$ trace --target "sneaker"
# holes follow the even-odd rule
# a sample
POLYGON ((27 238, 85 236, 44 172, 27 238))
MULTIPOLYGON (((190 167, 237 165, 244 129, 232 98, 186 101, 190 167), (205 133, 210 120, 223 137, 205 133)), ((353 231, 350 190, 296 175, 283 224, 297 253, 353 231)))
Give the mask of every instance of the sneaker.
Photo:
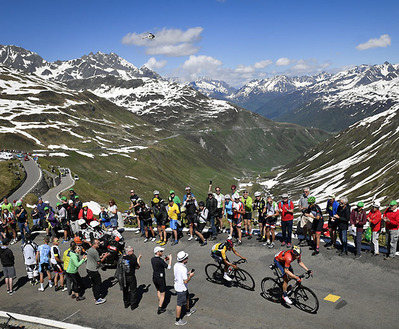
POLYGON ((11 289, 8 293, 10 296, 14 294, 14 291, 12 290, 11 289))
POLYGON ((56 285, 54 289, 56 292, 62 289, 61 287, 57 286, 56 285))
POLYGON ((384 259, 385 260, 391 260, 395 257, 388 256, 385 256, 384 259))
POLYGON ((226 238, 228 239, 232 239, 232 236, 230 235, 226 238))
POLYGON ((195 241, 199 241, 200 239, 197 235, 195 238, 195 241))
POLYGON ((65 239, 61 242, 64 243, 68 243, 68 240, 65 240, 65 239))
POLYGON ((275 247, 273 246, 275 246, 273 242, 271 244, 270 242, 269 248, 271 249, 275 247))
POLYGON ((65 286, 66 287, 61 287, 61 291, 64 292, 68 290, 69 289, 65 286))
POLYGON ((196 308, 194 307, 192 307, 186 314, 186 316, 190 317, 190 316, 196 312, 196 308))
POLYGON ((354 259, 358 259, 362 257, 362 256, 360 253, 358 256, 357 254, 354 258, 354 259))
POLYGON ((163 246, 167 243, 164 241, 160 243, 160 246, 163 246))
POLYGON ((155 242, 156 240, 156 238, 154 236, 151 240, 151 242, 155 242))
POLYGON ((40 288, 39 286, 38 291, 43 292, 44 292, 45 289, 41 287, 40 288))
POLYGON ((148 242, 148 238, 145 238, 144 241, 144 243, 148 242))
POLYGON ((99 299, 95 301, 95 305, 97 305, 102 304, 106 302, 106 299, 100 298, 99 299))
POLYGON ((333 250, 337 248, 333 245, 331 245, 327 247, 327 250, 333 250))
POLYGON ((231 282, 233 279, 226 274, 228 273, 224 273, 223 279, 225 279, 227 281, 231 282))
POLYGON ((50 280, 49 282, 49 288, 52 288, 53 286, 53 284, 50 280))
POLYGON ((163 313, 167 311, 166 310, 165 308, 158 307, 157 313, 158 315, 163 313))
POLYGON ((291 305, 292 305, 292 302, 288 296, 283 296, 283 299, 286 304, 291 305))
POLYGON ((203 246, 207 245, 207 241, 205 240, 204 242, 199 245, 201 246, 203 246))
POLYGON ((155 242, 157 243, 155 244, 160 244, 164 241, 161 240, 159 240, 155 242))
POLYGON ((188 241, 191 241, 193 238, 192 234, 188 239, 188 241))
POLYGON ((285 241, 284 243, 283 241, 281 244, 282 247, 286 245, 285 241))
POLYGON ((240 240, 238 240, 237 244, 240 245, 242 244, 242 241, 240 240))
POLYGON ((188 322, 182 319, 180 319, 174 323, 176 324, 174 325, 181 326, 188 324, 186 323, 188 322))
POLYGON ((177 244, 178 244, 178 240, 176 240, 172 242, 174 243, 170 244, 173 246, 177 244))
POLYGON ((316 256, 315 255, 319 254, 319 250, 317 248, 312 254, 312 256, 316 256))
POLYGON ((249 233, 247 232, 245 232, 245 236, 249 236, 249 233))
POLYGON ((140 232, 140 230, 138 230, 134 233, 137 234, 141 233, 140 232))
POLYGON ((267 240, 266 243, 266 245, 269 245, 270 244, 270 240, 267 240))
POLYGON ((76 296, 76 301, 81 301, 86 299, 86 297, 82 296, 78 296, 77 298, 76 296))
POLYGON ((14 240, 11 240, 10 244, 12 245, 16 243, 17 242, 16 239, 12 239, 14 240))
POLYGON ((252 239, 252 234, 249 234, 248 239, 252 239))

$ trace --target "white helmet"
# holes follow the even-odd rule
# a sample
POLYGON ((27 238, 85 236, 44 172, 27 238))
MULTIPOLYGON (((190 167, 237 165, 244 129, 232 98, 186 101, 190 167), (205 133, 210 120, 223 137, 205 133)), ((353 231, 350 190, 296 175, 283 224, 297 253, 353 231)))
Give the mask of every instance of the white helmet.
POLYGON ((254 193, 255 198, 256 197, 261 196, 261 192, 258 192, 258 191, 254 193))
POLYGON ((91 221, 90 224, 91 227, 94 228, 99 226, 101 224, 97 221, 91 221))
POLYGON ((230 195, 228 194, 227 193, 224 197, 225 200, 231 199, 230 195))
POLYGON ((240 197, 238 193, 237 192, 233 194, 233 198, 235 199, 239 199, 240 197))
POLYGON ((86 224, 85 218, 84 220, 83 218, 78 220, 78 225, 80 225, 80 226, 84 224, 86 224))
POLYGON ((181 262, 182 261, 189 257, 188 253, 184 252, 185 251, 181 251, 177 253, 177 261, 181 262))
POLYGON ((158 194, 159 196, 160 192, 158 190, 154 190, 153 193, 154 195, 158 194))

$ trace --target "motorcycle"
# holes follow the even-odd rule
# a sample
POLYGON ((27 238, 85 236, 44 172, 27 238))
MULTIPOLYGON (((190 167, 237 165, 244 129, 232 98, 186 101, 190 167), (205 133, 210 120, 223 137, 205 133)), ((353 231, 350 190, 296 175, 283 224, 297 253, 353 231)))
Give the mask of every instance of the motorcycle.
POLYGON ((102 270, 106 270, 108 268, 116 268, 119 256, 123 254, 125 246, 125 242, 123 237, 121 233, 125 232, 123 228, 118 229, 114 229, 110 228, 109 230, 105 231, 103 236, 100 240, 100 245, 98 249, 100 256, 105 253, 109 253, 109 256, 105 258, 101 265, 102 270))

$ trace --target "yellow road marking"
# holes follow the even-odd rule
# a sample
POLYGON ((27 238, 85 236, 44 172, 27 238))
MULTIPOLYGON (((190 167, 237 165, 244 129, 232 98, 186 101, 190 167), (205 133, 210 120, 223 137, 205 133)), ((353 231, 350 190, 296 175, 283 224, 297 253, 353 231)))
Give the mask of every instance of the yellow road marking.
POLYGON ((342 298, 339 296, 330 294, 328 295, 324 298, 324 300, 329 301, 335 303, 338 299, 342 298))

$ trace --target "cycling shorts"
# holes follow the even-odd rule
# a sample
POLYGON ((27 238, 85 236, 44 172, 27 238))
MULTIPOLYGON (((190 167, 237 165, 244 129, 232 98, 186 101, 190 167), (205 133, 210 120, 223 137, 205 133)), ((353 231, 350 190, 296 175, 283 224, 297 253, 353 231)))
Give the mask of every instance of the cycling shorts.
POLYGON ((261 215, 259 215, 258 218, 258 222, 263 225, 267 224, 266 223, 266 219, 265 216, 261 215))
POLYGON ((162 293, 166 291, 166 282, 164 277, 162 278, 154 278, 153 276, 153 281, 154 285, 158 291, 162 293))
POLYGON ((152 218, 146 218, 144 219, 143 220, 143 224, 146 228, 147 227, 152 225, 152 218))
POLYGON ((230 222, 232 222, 234 218, 233 219, 233 214, 227 214, 227 220, 230 222))
POLYGON ((195 215, 187 215, 186 218, 189 224, 194 224, 195 220, 196 222, 197 216, 195 215))
POLYGON ((252 218, 252 212, 247 212, 243 215, 243 219, 246 220, 251 220, 252 218))
MULTIPOLYGON (((274 259, 274 263, 280 271, 282 276, 286 275, 285 274, 285 269, 283 265, 275 258, 274 259)), ((290 264, 289 269, 290 272, 291 270, 291 273, 294 273, 292 266, 290 264)))
POLYGON ((54 272, 59 273, 63 273, 63 269, 61 265, 59 264, 52 264, 52 269, 53 267, 54 272))
POLYGON ((266 219, 266 226, 268 227, 275 228, 277 221, 277 217, 269 217, 267 218, 266 219))
MULTIPOLYGON (((215 253, 211 253, 211 257, 220 265, 225 265, 223 258, 219 255, 218 255, 215 253)), ((226 257, 226 261, 229 262, 227 255, 226 257)))
POLYGON ((218 218, 222 218, 223 217, 222 212, 223 214, 223 208, 217 208, 215 212, 214 216, 218 218))
POLYGON ((312 231, 314 232, 321 233, 323 231, 323 227, 324 221, 322 219, 316 220, 318 219, 314 219, 312 225, 312 231))
POLYGON ((242 218, 240 217, 238 218, 233 218, 233 225, 238 226, 236 227, 241 227, 242 222, 242 218))
POLYGON ((206 224, 207 223, 201 223, 194 225, 194 230, 200 233, 202 233, 203 230, 206 224))
POLYGON ((43 263, 39 264, 39 272, 44 273, 47 271, 50 271, 50 264, 48 263, 43 263))

